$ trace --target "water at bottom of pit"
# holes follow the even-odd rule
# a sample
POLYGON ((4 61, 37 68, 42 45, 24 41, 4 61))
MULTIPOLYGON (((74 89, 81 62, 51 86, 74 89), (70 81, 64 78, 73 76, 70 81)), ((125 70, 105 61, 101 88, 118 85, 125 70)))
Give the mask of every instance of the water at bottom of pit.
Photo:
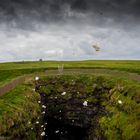
POLYGON ((44 140, 85 140, 86 136, 87 136, 88 128, 82 128, 78 126, 76 126, 73 124, 70 125, 63 122, 59 120, 49 118, 48 120, 47 118, 47 122, 46 133, 45 131, 46 135, 43 139, 44 140))

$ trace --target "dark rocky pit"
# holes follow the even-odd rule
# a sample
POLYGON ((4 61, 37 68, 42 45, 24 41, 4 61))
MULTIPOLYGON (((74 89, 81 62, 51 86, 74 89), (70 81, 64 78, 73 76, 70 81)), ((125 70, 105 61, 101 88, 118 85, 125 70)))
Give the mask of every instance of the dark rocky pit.
POLYGON ((46 135, 44 139, 53 140, 85 140, 88 134, 91 124, 91 117, 97 112, 96 109, 94 109, 92 105, 88 105, 88 107, 84 107, 81 101, 77 99, 68 98, 67 100, 59 97, 57 97, 52 94, 52 96, 46 97, 46 101, 45 102, 44 101, 45 94, 41 94, 42 99, 42 103, 44 102, 44 103, 46 107, 45 111, 44 120, 47 124, 46 131, 45 130, 46 135))
MULTIPOLYGON (((109 79, 108 77, 85 75, 58 75, 60 76, 48 77, 45 79, 41 79, 36 82, 36 91, 40 94, 41 98, 40 105, 42 107, 41 114, 42 122, 39 127, 39 140, 101 140, 134 140, 139 140, 139 126, 137 122, 139 115, 139 104, 135 101, 140 98, 133 99, 134 95, 139 98, 137 90, 132 90, 134 85, 132 83, 128 84, 126 81, 123 83, 118 79, 109 79), (48 123, 45 125, 46 121, 48 123), (126 83, 129 85, 125 85, 126 83)), ((137 88, 138 92, 140 90, 137 88)))
POLYGON ((88 129, 86 128, 81 127, 77 126, 70 124, 72 125, 65 123, 67 122, 63 122, 63 120, 59 120, 51 118, 47 118, 46 121, 47 119, 48 125, 47 123, 46 134, 48 136, 44 137, 44 140, 84 140, 87 135, 87 133, 88 129))
POLYGON ((96 116, 98 112, 98 108, 94 105, 90 103, 88 103, 88 106, 84 106, 83 103, 84 102, 80 100, 82 99, 75 98, 73 97, 65 99, 62 97, 58 97, 53 94, 47 97, 45 94, 41 94, 42 104, 46 106, 46 109, 42 109, 42 112, 46 111, 45 112, 43 119, 43 122, 47 122, 47 125, 45 130, 45 134, 46 134, 43 139, 46 140, 86 140, 88 136, 88 133, 90 129, 92 121, 93 116, 96 116), (45 98, 46 100, 46 101, 44 100, 45 98))
MULTIPOLYGON (((99 130, 98 120, 97 118, 103 114, 105 114, 103 110, 105 110, 101 103, 104 97, 100 96, 107 90, 105 89, 100 89, 100 87, 91 87, 96 89, 97 90, 93 89, 95 93, 86 94, 84 87, 80 87, 80 89, 76 88, 80 85, 76 84, 69 85, 69 83, 62 83, 63 89, 62 91, 57 91, 57 89, 61 87, 55 87, 57 83, 52 80, 47 83, 48 84, 41 82, 36 84, 36 90, 40 93, 41 97, 41 106, 45 106, 47 108, 42 108, 42 113, 44 125, 47 121, 47 125, 44 131, 46 135, 42 138, 45 140, 90 140, 97 139, 95 134, 94 136, 94 131, 95 129, 99 130), (84 106, 84 102, 87 102, 87 106, 86 103, 84 106), (50 89, 49 91, 48 93, 48 89, 50 89), (99 94, 94 94, 97 93, 99 94), (92 134, 92 139, 91 137, 92 134)), ((104 139, 101 132, 100 131, 100 136, 98 136, 98 140, 102 139, 103 140, 104 139)))

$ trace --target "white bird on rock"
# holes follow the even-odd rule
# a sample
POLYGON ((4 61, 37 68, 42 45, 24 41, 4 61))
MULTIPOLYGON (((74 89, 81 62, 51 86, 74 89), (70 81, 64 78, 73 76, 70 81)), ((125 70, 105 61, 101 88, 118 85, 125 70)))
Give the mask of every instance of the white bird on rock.
POLYGON ((36 75, 35 80, 38 81, 39 79, 38 75, 37 77, 36 75))
POLYGON ((83 106, 88 106, 88 102, 86 101, 84 101, 83 104, 83 106))
POLYGON ((45 111, 44 111, 40 114, 45 114, 45 111))
POLYGON ((117 101, 119 102, 117 103, 122 104, 122 101, 120 100, 117 101))
POLYGON ((64 92, 60 95, 66 95, 66 92, 64 92))
POLYGON ((45 105, 41 105, 43 106, 41 107, 45 109, 47 107, 45 105))
POLYGON ((45 136, 45 132, 43 132, 42 131, 41 136, 45 136))
POLYGON ((55 132, 56 134, 59 133, 59 130, 56 130, 55 132))

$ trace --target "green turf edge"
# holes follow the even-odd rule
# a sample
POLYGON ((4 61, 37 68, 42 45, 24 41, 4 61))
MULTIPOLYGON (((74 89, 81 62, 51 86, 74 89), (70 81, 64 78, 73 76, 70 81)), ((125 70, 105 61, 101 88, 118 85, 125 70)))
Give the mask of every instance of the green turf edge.
MULTIPOLYGON (((8 137, 8 136, 12 137, 16 137, 21 136, 24 134, 26 134, 26 132, 30 130, 30 135, 28 136, 34 139, 35 134, 31 131, 31 128, 32 127, 35 120, 40 113, 40 107, 38 103, 38 101, 40 98, 39 94, 34 91, 33 90, 34 86, 32 81, 27 81, 29 82, 24 82, 24 83, 19 85, 15 88, 4 95, 0 98, 0 136, 4 136, 8 137)), ((27 137, 26 138, 27 140, 27 137)))

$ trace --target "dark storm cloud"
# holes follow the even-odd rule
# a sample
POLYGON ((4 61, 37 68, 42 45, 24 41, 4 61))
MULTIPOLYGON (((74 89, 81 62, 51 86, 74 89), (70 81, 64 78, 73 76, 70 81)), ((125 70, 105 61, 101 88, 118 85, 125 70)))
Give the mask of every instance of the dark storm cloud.
POLYGON ((139 38, 140 34, 140 0, 0 0, 0 61, 32 60, 41 59, 39 58, 48 59, 64 59, 64 60, 68 59, 72 60, 77 59, 94 59, 92 58, 101 59, 140 59, 140 46, 139 48, 140 40, 139 38), (102 50, 96 55, 91 47, 91 45, 95 43, 100 43, 102 50))
POLYGON ((33 20, 40 21, 61 20, 66 18, 70 18, 72 15, 69 14, 67 10, 69 9, 70 10, 74 12, 90 13, 99 16, 111 17, 119 20, 121 18, 119 17, 124 18, 124 16, 130 16, 133 18, 139 18, 140 10, 140 1, 138 0, 0 0, 0 17, 1 21, 6 21, 8 22, 14 20, 26 20, 33 20))
POLYGON ((82 0, 76 0, 78 1, 74 1, 74 3, 72 3, 73 8, 78 9, 84 9, 100 12, 100 14, 104 14, 106 12, 120 13, 136 15, 140 13, 140 1, 138 0, 84 0, 80 1, 82 0))

